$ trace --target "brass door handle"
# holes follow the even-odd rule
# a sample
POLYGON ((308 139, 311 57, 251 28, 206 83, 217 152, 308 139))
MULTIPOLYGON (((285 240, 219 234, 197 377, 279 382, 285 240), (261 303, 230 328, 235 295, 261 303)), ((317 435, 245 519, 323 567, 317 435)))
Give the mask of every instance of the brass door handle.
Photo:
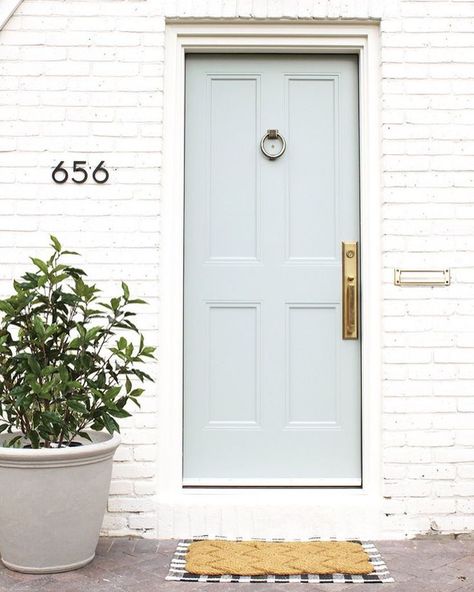
POLYGON ((342 242, 342 280, 343 286, 342 295, 343 297, 342 310, 343 339, 358 339, 359 282, 358 279, 358 242, 342 242))

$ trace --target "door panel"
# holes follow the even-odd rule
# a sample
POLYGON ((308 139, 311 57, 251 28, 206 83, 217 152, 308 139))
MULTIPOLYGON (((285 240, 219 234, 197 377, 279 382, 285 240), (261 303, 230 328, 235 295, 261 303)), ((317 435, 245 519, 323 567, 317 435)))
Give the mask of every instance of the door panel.
POLYGON ((229 77, 213 76, 208 79, 209 88, 208 131, 210 135, 209 146, 209 176, 206 180, 209 184, 209 256, 212 260, 247 259, 256 259, 256 246, 256 217, 257 193, 256 162, 254 156, 254 144, 257 131, 258 79, 254 77, 229 77), (229 117, 229 105, 232 105, 232 117, 229 117), (241 170, 234 165, 238 160, 241 170))
POLYGON ((256 306, 222 305, 209 306, 209 407, 207 428, 223 428, 253 426, 258 426, 259 394, 257 356, 258 346, 258 314, 256 306))
POLYGON ((289 258, 297 259, 335 258, 337 252, 336 235, 335 197, 338 159, 339 139, 337 113, 335 102, 337 95, 337 79, 326 77, 292 77, 287 78, 287 112, 289 136, 288 140, 292 147, 288 154, 289 258))
POLYGON ((339 405, 337 383, 337 309, 333 306, 309 306, 305 305, 295 306, 290 305, 288 309, 287 356, 287 407, 288 417, 287 428, 337 426, 339 405))
POLYGON ((212 485, 361 484, 360 341, 342 339, 341 241, 359 241, 358 104, 358 66, 356 56, 306 55, 195 55, 186 57, 186 91, 184 326, 184 483, 212 485), (278 159, 270 162, 260 151, 260 139, 269 128, 278 128, 287 141, 287 151, 278 159))

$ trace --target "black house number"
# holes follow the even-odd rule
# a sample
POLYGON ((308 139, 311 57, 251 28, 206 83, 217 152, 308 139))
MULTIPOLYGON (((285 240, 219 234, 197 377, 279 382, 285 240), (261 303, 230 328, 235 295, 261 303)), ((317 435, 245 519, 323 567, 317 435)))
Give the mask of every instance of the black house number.
MULTIPOLYGON (((84 165, 88 165, 86 161, 73 161, 72 171, 77 175, 71 177, 72 183, 81 184, 86 182, 89 176, 89 175, 84 165)), ((65 161, 60 161, 54 169, 52 173, 52 178, 55 183, 60 184, 66 183, 68 181, 69 175, 68 171, 63 166, 65 161)), ((99 184, 103 184, 107 182, 109 178, 109 171, 104 167, 105 161, 101 161, 95 168, 92 173, 92 177, 95 182, 99 184)), ((93 167, 87 167, 90 169, 93 167)))

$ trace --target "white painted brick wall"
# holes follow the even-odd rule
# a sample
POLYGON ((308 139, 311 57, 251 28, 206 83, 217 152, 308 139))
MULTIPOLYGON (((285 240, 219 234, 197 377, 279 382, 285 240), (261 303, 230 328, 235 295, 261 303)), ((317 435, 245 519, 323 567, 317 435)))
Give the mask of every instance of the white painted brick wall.
MULTIPOLYGON (((51 231, 70 247, 81 251, 91 276, 111 291, 121 279, 131 282, 134 292, 152 303, 139 319, 151 342, 158 340, 159 304, 160 182, 165 17, 332 19, 380 19, 382 96, 382 152, 384 347, 384 523, 387 536, 430 531, 457 532, 474 529, 474 306, 473 302, 474 276, 474 171, 474 2, 459 0, 164 0, 25 0, 0 34, 0 181, 3 195, 0 204, 0 291, 5 295, 13 277, 21 273, 32 250, 42 250, 51 231), (51 166, 61 160, 83 159, 93 164, 104 158, 112 174, 108 185, 53 185, 50 180, 51 166), (449 288, 396 288, 391 281, 394 267, 451 267, 453 282, 449 288)), ((156 536, 156 388, 151 386, 144 397, 141 411, 123 425, 123 445, 117 457, 104 532, 156 536)))

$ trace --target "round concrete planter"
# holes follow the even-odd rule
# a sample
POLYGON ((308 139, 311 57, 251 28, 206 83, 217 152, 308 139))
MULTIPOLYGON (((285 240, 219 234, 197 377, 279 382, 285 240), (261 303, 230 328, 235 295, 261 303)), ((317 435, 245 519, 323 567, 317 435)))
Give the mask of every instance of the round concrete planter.
POLYGON ((56 573, 80 568, 93 560, 106 505, 110 484, 113 456, 120 442, 119 435, 90 431, 93 444, 83 440, 83 446, 69 448, 36 450, 3 447, 3 443, 13 435, 0 435, 0 551, 3 564, 13 570, 28 573, 56 573))

